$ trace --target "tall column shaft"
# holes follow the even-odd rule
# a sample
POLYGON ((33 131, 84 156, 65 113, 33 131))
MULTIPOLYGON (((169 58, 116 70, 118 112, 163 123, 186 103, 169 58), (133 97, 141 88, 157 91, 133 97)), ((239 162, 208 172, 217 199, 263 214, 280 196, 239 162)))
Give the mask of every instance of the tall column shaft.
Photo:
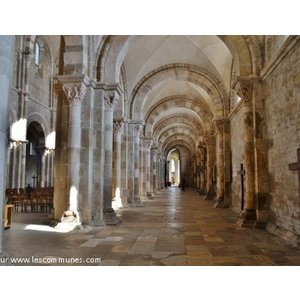
POLYGON ((200 177, 200 192, 203 193, 204 193, 205 187, 205 172, 204 174, 205 168, 204 154, 204 150, 205 149, 201 148, 200 153, 200 172, 201 170, 200 177))
POLYGON ((128 171, 129 173, 128 162, 129 158, 128 151, 128 145, 129 141, 128 132, 128 122, 124 122, 123 127, 123 133, 121 147, 121 182, 122 190, 121 188, 122 193, 121 197, 123 206, 126 207, 128 206, 128 171))
POLYGON ((142 138, 141 141, 141 147, 140 151, 141 159, 140 158, 141 163, 140 170, 140 181, 141 179, 140 186, 141 191, 140 193, 143 200, 146 200, 147 198, 147 156, 146 143, 145 138, 142 138))
POLYGON ((104 134, 104 172, 103 177, 104 175, 103 197, 104 201, 103 206, 105 223, 108 224, 114 225, 120 222, 120 221, 116 216, 112 207, 112 165, 113 143, 113 114, 114 108, 119 99, 119 92, 115 89, 107 89, 104 94, 105 107, 104 118, 105 129, 104 134))
POLYGON ((156 174, 157 172, 156 177, 156 188, 158 192, 160 189, 160 175, 161 177, 160 172, 160 155, 162 155, 158 152, 156 156, 156 174))
POLYGON ((215 199, 219 202, 223 202, 224 198, 224 174, 225 170, 224 165, 224 142, 223 129, 224 123, 223 125, 223 120, 218 120, 216 121, 217 133, 217 145, 216 149, 217 163, 217 199, 215 199))
POLYGON ((9 95, 11 83, 11 74, 13 66, 13 60, 12 56, 14 51, 14 36, 0 36, 0 98, 1 99, 0 104, 1 117, 0 122, 0 215, 1 219, 0 226, 0 255, 3 251, 3 223, 2 218, 3 214, 3 210, 5 203, 6 173, 6 167, 7 141, 8 120, 9 102, 9 95))
POLYGON ((197 153, 196 160, 197 163, 196 168, 196 191, 199 192, 200 188, 200 153, 197 153))
POLYGON ((152 163, 152 179, 153 193, 156 194, 157 192, 157 150, 158 152, 157 148, 153 148, 151 149, 152 163))
POLYGON ((152 197, 151 180, 151 151, 152 139, 145 139, 146 157, 146 181, 147 197, 150 198, 152 197))
POLYGON ((17 118, 16 122, 12 126, 10 136, 12 142, 12 146, 10 149, 10 154, 13 158, 12 162, 13 164, 10 169, 12 173, 11 177, 12 181, 11 183, 12 187, 19 188, 25 188, 26 168, 26 144, 27 118, 27 106, 29 94, 29 88, 28 75, 30 64, 32 57, 31 52, 23 49, 24 47, 23 43, 23 39, 21 36, 18 52, 18 61, 17 68, 18 76, 15 88, 19 89, 18 90, 18 107, 17 118))
POLYGON ((113 177, 114 181, 113 182, 113 196, 115 209, 117 209, 123 207, 122 202, 121 196, 122 192, 121 181, 121 149, 122 127, 122 121, 114 120, 113 126, 114 136, 114 168, 113 172, 114 176, 113 177))
POLYGON ((244 140, 245 174, 245 210, 243 214, 244 221, 255 221, 256 217, 255 208, 255 183, 254 160, 254 138, 253 115, 253 87, 251 81, 240 81, 239 86, 238 95, 242 98, 243 102, 244 124, 244 140))
POLYGON ((105 109, 104 120, 105 124, 104 149, 105 152, 104 157, 104 175, 103 173, 104 179, 104 209, 111 208, 112 202, 112 158, 113 136, 113 111, 111 107, 106 107, 105 109))
POLYGON ((205 138, 207 150, 207 156, 206 167, 207 171, 206 186, 206 199, 211 199, 213 194, 212 186, 213 176, 212 170, 213 164, 213 144, 212 137, 207 137, 205 138))
MULTIPOLYGON (((68 156, 67 169, 68 175, 67 187, 63 187, 68 190, 67 198, 67 205, 63 214, 62 221, 66 218, 72 216, 74 223, 80 223, 82 211, 80 200, 81 202, 80 183, 80 167, 81 137, 81 105, 86 92, 86 83, 84 80, 83 76, 76 77, 70 78, 67 76, 62 76, 58 78, 62 84, 62 88, 66 97, 67 97, 69 104, 68 108, 69 112, 68 127, 68 135, 67 146, 68 156)), ((57 214, 61 213, 60 208, 61 204, 56 203, 58 210, 55 214, 57 218, 57 214)), ((61 176, 63 174, 57 174, 57 176, 61 176)), ((58 200, 61 202, 62 198, 58 200)))
POLYGON ((134 177, 134 204, 137 205, 141 205, 140 192, 140 136, 143 124, 136 123, 134 126, 133 130, 134 130, 133 134, 134 150, 134 177))

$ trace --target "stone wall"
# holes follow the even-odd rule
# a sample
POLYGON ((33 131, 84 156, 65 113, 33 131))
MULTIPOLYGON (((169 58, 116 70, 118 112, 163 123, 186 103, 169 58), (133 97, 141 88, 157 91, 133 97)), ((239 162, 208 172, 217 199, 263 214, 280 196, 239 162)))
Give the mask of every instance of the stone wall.
POLYGON ((231 185, 232 193, 232 201, 231 205, 234 211, 240 212, 241 208, 241 176, 237 174, 240 169, 241 164, 244 160, 244 147, 243 132, 244 128, 243 113, 243 109, 242 105, 237 105, 231 116, 230 123, 230 128, 231 142, 230 149, 231 147, 232 167, 232 187, 231 185))
POLYGON ((300 235, 300 202, 298 188, 298 176, 297 171, 289 171, 288 164, 297 161, 296 152, 300 145, 300 49, 299 40, 296 45, 281 62, 274 71, 270 74, 266 80, 266 90, 267 92, 265 104, 266 108, 266 132, 268 140, 268 170, 270 183, 271 205, 271 222, 276 225, 285 230, 290 234, 300 235))

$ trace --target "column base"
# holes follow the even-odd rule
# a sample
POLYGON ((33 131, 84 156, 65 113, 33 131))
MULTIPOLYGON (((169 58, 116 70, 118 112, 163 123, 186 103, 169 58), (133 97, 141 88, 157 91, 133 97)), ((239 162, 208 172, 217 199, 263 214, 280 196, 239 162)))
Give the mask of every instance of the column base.
POLYGON ((138 198, 134 198, 134 203, 135 207, 143 207, 144 205, 142 202, 140 197, 136 197, 138 198))
POLYGON ((211 193, 206 193, 205 197, 203 198, 206 200, 212 200, 213 198, 213 194, 211 193))
POLYGON ((216 202, 214 205, 215 208, 223 208, 224 200, 223 198, 218 198, 214 199, 216 202))
POLYGON ((153 199, 152 194, 153 193, 148 193, 147 191, 147 198, 149 199, 153 199))
POLYGON ((79 213, 78 211, 68 210, 64 212, 61 218, 61 220, 55 227, 56 230, 67 232, 76 229, 81 229, 83 228, 81 223, 79 213))
POLYGON ((117 209, 123 208, 122 199, 120 198, 114 198, 112 201, 112 208, 115 210, 119 210, 117 209))
POLYGON ((105 225, 116 225, 120 223, 121 221, 116 215, 116 214, 113 208, 107 208, 103 210, 104 216, 103 220, 104 220, 105 225))
POLYGON ((94 220, 90 222, 90 225, 93 227, 104 227, 105 225, 105 224, 104 220, 94 220))
POLYGON ((242 212, 241 220, 240 218, 237 222, 237 224, 238 226, 244 228, 252 228, 256 227, 257 223, 256 218, 256 211, 254 210, 246 210, 242 212))

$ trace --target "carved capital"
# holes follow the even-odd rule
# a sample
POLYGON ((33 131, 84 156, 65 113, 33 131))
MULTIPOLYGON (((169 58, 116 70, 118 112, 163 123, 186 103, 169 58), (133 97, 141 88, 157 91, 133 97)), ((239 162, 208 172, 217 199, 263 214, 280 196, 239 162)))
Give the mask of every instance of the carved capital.
POLYGON ((204 135, 203 140, 207 146, 212 146, 214 143, 214 137, 212 136, 205 136, 204 135))
POLYGON ((117 90, 105 90, 104 93, 104 98, 105 110, 109 111, 113 111, 116 103, 119 99, 119 94, 117 90))
POLYGON ((143 126, 143 124, 137 123, 135 125, 134 123, 133 130, 134 128, 134 133, 135 135, 140 136, 142 132, 143 126))
POLYGON ((122 131, 123 124, 123 120, 114 120, 113 123, 113 129, 114 135, 120 134, 122 131))
POLYGON ((239 97, 243 100, 245 101, 243 102, 249 103, 252 101, 253 85, 251 81, 247 80, 243 81, 239 81, 236 90, 237 88, 237 93, 239 97))
POLYGON ((80 83, 64 83, 62 86, 64 92, 69 102, 69 104, 81 103, 85 95, 86 91, 86 85, 82 82, 78 82, 80 83))
POLYGON ((156 147, 152 147, 151 149, 151 153, 154 155, 156 155, 158 152, 158 148, 156 147))
POLYGON ((144 146, 145 148, 150 149, 150 148, 152 145, 153 140, 149 138, 145 138, 143 139, 144 143, 144 146))
POLYGON ((223 118, 221 119, 214 119, 213 121, 213 125, 214 123, 216 130, 217 128, 218 133, 222 133, 223 132, 225 128, 228 123, 228 119, 223 118))

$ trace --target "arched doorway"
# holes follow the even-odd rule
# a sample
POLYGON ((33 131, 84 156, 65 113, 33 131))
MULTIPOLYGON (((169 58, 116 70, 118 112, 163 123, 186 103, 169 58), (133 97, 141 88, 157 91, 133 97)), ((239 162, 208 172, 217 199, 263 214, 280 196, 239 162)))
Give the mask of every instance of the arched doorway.
POLYGON ((169 167, 168 174, 168 179, 169 185, 178 187, 180 184, 181 177, 180 168, 180 157, 179 152, 175 149, 174 149, 170 151, 167 157, 169 167))
POLYGON ((25 174, 26 185, 30 184, 34 188, 40 187, 43 179, 43 156, 45 149, 45 137, 44 132, 41 126, 38 122, 35 121, 30 123, 27 129, 27 133, 26 137, 28 142, 26 149, 26 176, 25 174))

